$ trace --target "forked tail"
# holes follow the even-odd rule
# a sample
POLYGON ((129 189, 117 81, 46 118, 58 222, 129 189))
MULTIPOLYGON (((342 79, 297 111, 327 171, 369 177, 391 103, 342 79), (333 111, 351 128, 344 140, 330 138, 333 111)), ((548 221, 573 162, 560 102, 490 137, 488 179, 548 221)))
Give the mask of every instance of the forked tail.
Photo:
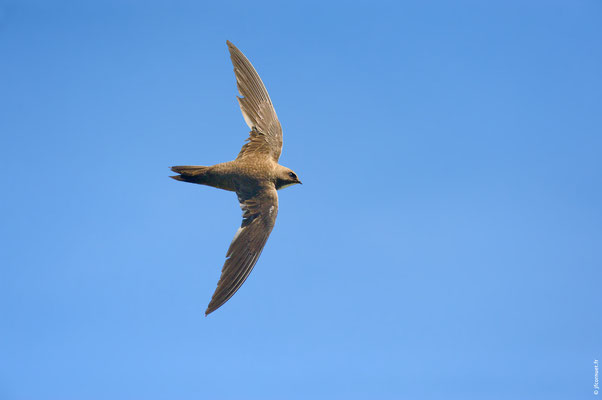
POLYGON ((175 172, 181 175, 169 176, 172 178, 179 181, 202 184, 205 183, 206 173, 210 167, 204 166, 174 166, 170 169, 175 172))

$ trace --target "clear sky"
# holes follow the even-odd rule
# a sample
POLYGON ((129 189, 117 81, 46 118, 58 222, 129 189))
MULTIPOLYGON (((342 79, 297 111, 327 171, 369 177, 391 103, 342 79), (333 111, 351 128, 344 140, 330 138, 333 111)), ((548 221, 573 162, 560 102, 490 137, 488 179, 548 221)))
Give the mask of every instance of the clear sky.
POLYGON ((602 259, 602 4, 598 1, 513 1, 279 2, 5 1, 0 4, 0 155, 3 162, 0 235, 0 400, 262 399, 593 399, 594 359, 602 358, 601 272, 602 259), (278 222, 256 267, 242 289, 223 307, 205 319, 203 313, 215 288, 227 248, 242 219, 235 194, 170 180, 169 165, 208 165, 233 159, 249 133, 235 99, 235 81, 226 45, 228 38, 251 59, 267 86, 284 129, 284 149, 280 162, 296 171, 305 185, 281 190, 278 222))

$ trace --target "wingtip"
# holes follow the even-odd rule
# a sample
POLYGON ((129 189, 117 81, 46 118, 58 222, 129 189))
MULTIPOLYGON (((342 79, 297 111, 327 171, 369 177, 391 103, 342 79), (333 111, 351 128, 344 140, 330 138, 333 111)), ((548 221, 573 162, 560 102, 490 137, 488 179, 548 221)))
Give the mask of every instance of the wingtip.
POLYGON ((220 303, 222 304, 217 305, 212 299, 209 303, 205 311, 205 316, 207 316, 212 313, 214 312, 222 306, 225 302, 220 303))

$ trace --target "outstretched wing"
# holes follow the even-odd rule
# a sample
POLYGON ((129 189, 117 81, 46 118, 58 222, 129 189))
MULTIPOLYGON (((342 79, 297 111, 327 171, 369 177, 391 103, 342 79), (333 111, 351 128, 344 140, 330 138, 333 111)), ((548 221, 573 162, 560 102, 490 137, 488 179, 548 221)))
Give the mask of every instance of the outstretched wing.
POLYGON ((236 78, 239 94, 243 97, 238 97, 239 104, 244 118, 251 131, 247 142, 242 148, 237 158, 243 158, 253 155, 261 154, 272 158, 277 162, 280 156, 282 148, 282 129, 268 93, 262 81, 250 62, 231 42, 227 41, 236 78))
POLYGON ((226 255, 226 260, 216 289, 205 313, 206 316, 220 307, 231 298, 246 280, 256 263, 273 228, 276 220, 278 209, 278 196, 275 188, 261 190, 255 194, 249 195, 241 191, 237 192, 243 214, 243 220, 241 226, 236 233, 226 255))

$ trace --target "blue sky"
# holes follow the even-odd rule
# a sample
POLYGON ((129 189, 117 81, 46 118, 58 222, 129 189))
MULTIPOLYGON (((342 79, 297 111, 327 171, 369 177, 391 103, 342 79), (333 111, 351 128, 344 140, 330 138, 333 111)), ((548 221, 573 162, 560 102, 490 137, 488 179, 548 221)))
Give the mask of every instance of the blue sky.
POLYGON ((600 305, 602 253, 602 47, 602 5, 597 1, 508 1, 298 2, 36 2, 8 0, 0 4, 0 153, 3 162, 0 237, 0 398, 10 400, 205 399, 593 399, 593 360, 602 358, 600 305), (217 163, 235 158, 248 132, 235 100, 236 88, 225 40, 231 40, 251 59, 266 84, 284 128, 282 164, 295 170, 305 185, 281 190, 279 218, 262 256, 246 284, 223 308, 206 318, 202 314, 214 290, 227 248, 242 218, 233 193, 168 180, 168 165, 217 163))

